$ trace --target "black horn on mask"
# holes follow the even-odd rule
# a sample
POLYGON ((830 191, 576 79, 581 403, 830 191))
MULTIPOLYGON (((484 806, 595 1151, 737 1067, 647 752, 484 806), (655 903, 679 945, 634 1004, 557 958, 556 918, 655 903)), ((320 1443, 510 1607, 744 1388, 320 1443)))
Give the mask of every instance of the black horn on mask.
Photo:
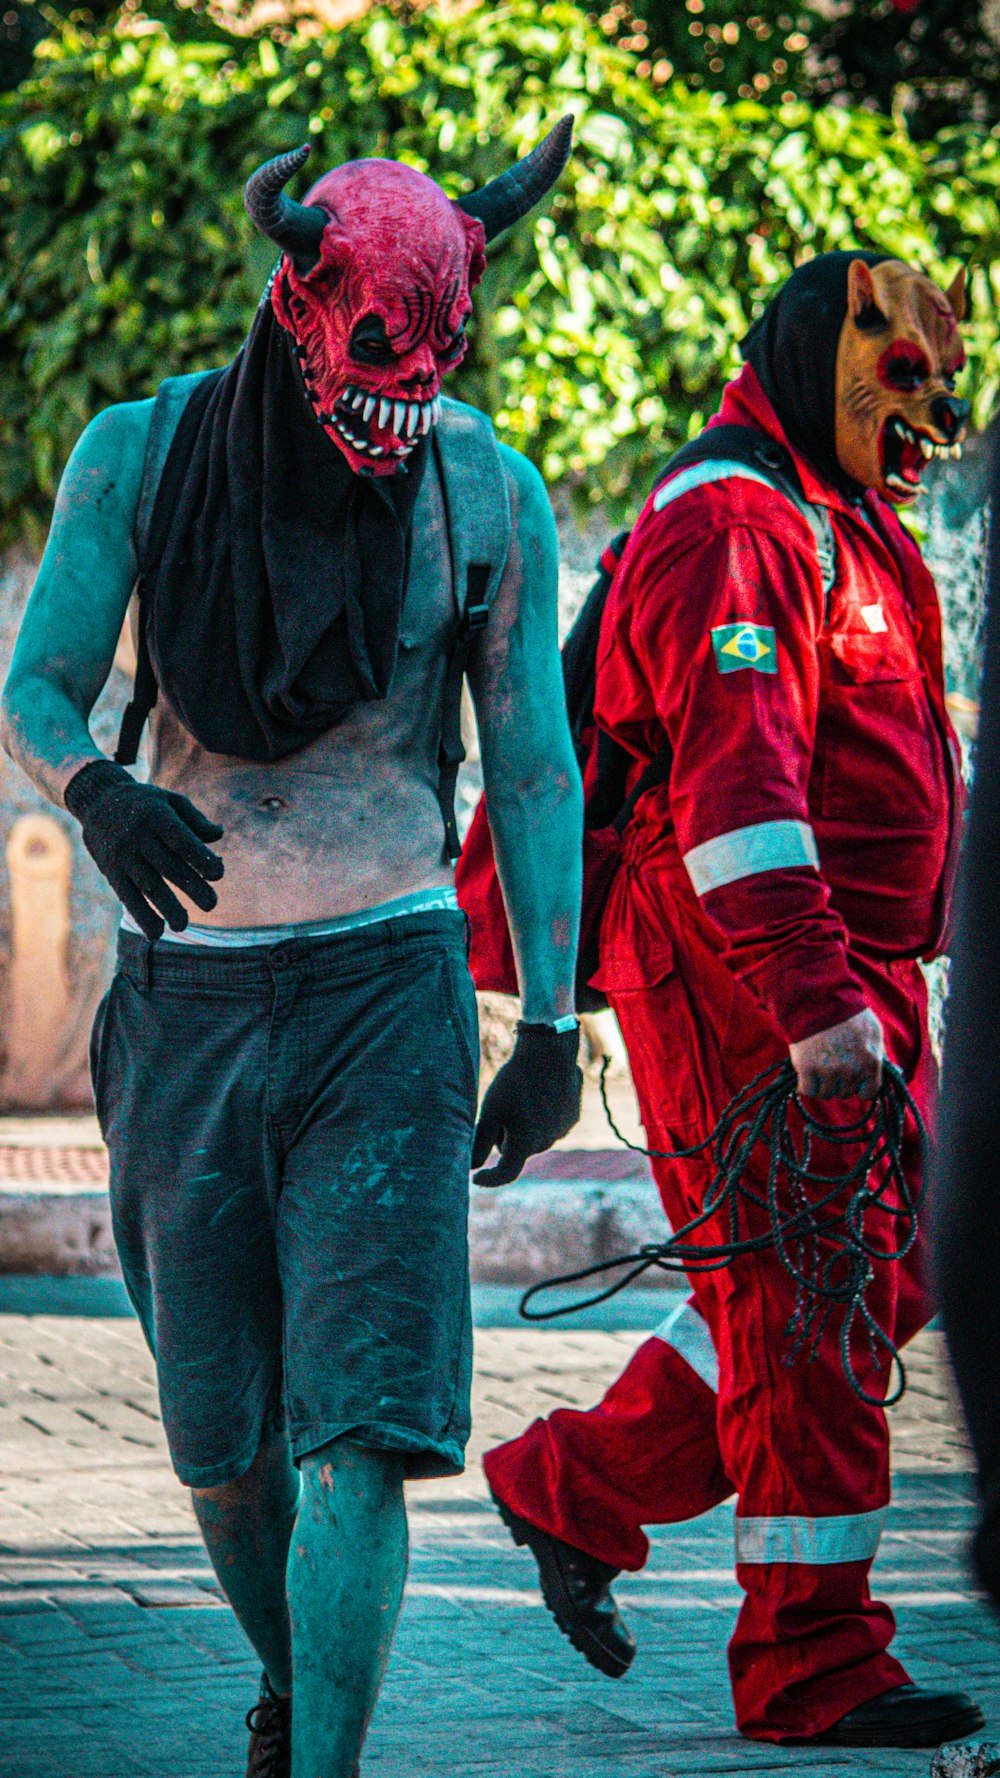
POLYGON ((572 140, 573 118, 568 113, 531 153, 478 191, 458 200, 461 210, 482 221, 488 243, 522 217, 537 204, 558 179, 568 159, 572 140))
POLYGON ((259 230, 287 254, 298 272, 304 275, 316 265, 320 256, 320 242, 330 216, 322 207, 303 205, 288 197, 283 188, 309 157, 311 146, 306 145, 280 155, 263 164, 248 180, 244 193, 245 209, 259 230))

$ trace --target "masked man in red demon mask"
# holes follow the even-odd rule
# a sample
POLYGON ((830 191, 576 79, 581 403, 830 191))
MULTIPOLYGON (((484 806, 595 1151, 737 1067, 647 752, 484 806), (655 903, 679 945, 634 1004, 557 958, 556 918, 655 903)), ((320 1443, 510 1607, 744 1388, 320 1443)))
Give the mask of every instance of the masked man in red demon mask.
POLYGON ((389 1651, 408 1560, 403 1478, 460 1473, 469 1426, 471 1336, 466 1231, 470 1158, 502 1150, 491 1181, 501 1184, 576 1122, 580 1091, 573 993, 582 799, 565 712, 557 644, 555 526, 541 480, 476 411, 441 398, 442 378, 459 363, 487 242, 538 203, 565 165, 571 129, 566 119, 529 158, 458 204, 411 167, 372 159, 339 167, 297 204, 283 190, 308 150, 271 161, 248 182, 247 210, 283 254, 244 347, 229 368, 167 381, 154 400, 110 408, 90 425, 71 458, 5 694, 6 745, 38 786, 80 820, 86 845, 125 906, 118 968, 91 1045, 96 1099, 110 1154, 114 1228, 127 1286, 155 1355, 167 1438, 221 1583, 264 1667, 247 1771, 275 1778, 352 1778, 389 1651), (518 950, 523 1016, 514 1053, 486 1096, 476 1136, 478 1026, 453 878, 460 697, 466 669, 478 717, 486 788, 518 950), (152 712, 149 783, 99 755, 87 728, 137 582, 137 682, 117 760, 134 761, 139 729, 152 712))
MULTIPOLYGON (((802 1096, 830 1101, 828 1118, 850 1123, 876 1090, 886 1053, 929 1118, 935 1081, 920 960, 943 944, 962 804, 957 746, 945 711, 940 616, 933 580, 894 511, 917 495, 927 462, 957 452, 969 405, 954 392, 962 362, 963 277, 944 294, 927 277, 893 260, 843 251, 797 269, 744 344, 745 368, 723 395, 716 452, 667 474, 645 506, 610 587, 598 651, 596 719, 632 758, 632 784, 668 744, 670 780, 640 797, 602 925, 599 975, 624 1034, 650 1148, 675 1150, 704 1140, 729 1100, 759 1072, 790 1054, 802 1096)), ((485 1457, 489 1483, 515 1539, 535 1552, 549 1608, 583 1655, 610 1676, 627 1670, 636 1648, 608 1590, 618 1571, 642 1569, 650 1549, 642 1526, 687 1520, 736 1494, 736 1573, 746 1595, 729 1651, 738 1726, 751 1738, 853 1745, 936 1745, 982 1724, 965 1694, 920 1691, 889 1651, 894 1615, 869 1595, 868 1578, 890 1494, 886 1415, 851 1392, 841 1360, 838 1317, 830 1316, 812 1364, 787 1362, 796 1288, 773 1250, 691 1276, 692 1290, 591 1412, 558 1411, 485 1457)), ((920 1245, 897 1264, 878 1265, 868 1306, 899 1347, 929 1319, 920 1245)), ((654 1164, 666 1214, 676 1229, 700 1212, 714 1168, 703 1156, 654 1164)), ((888 1364, 851 1346, 865 1393, 885 1396, 888 1364)), ((819 1173, 844 1173, 851 1149, 812 1158, 819 1173)), ((731 1238, 717 1216, 692 1238, 708 1245, 731 1238)), ((916 1137, 901 1157, 912 1186, 920 1182, 916 1137)))

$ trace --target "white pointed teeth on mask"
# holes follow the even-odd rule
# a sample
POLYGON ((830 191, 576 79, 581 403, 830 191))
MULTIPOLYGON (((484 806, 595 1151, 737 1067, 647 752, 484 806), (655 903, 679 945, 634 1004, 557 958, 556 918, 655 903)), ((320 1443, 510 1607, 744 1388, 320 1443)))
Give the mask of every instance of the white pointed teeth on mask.
POLYGON ((300 358, 306 392, 316 417, 325 428, 332 429, 353 452, 373 459, 402 462, 410 455, 420 439, 426 436, 441 417, 441 397, 421 401, 383 397, 356 385, 348 385, 336 399, 332 412, 326 412, 315 398, 314 384, 300 358))
POLYGON ((931 460, 959 459, 962 455, 961 440, 950 443, 934 437, 923 429, 914 428, 898 415, 891 415, 882 429, 881 454, 885 484, 900 498, 911 500, 922 491, 922 471, 931 460))
POLYGON ((888 424, 902 441, 918 446, 925 460, 936 459, 960 459, 962 455, 962 442, 950 444, 932 439, 927 433, 916 431, 898 416, 893 416, 888 424))

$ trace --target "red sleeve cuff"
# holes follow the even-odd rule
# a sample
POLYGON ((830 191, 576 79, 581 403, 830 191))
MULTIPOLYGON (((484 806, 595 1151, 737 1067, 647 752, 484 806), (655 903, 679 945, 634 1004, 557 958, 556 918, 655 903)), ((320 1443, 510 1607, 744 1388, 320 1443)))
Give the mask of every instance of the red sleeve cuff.
POLYGON ((864 1009, 867 999, 848 962, 848 934, 841 918, 829 907, 829 892, 821 877, 814 871, 788 869, 750 877, 710 891, 702 898, 703 909, 728 939, 724 957, 730 969, 748 987, 790 1044, 835 1026, 864 1009))
POLYGON ((861 1012, 868 1005, 862 988, 851 974, 844 956, 836 957, 820 953, 815 958, 797 959, 782 958, 780 969, 768 968, 767 964, 754 971, 740 974, 745 984, 766 1009, 789 1043, 798 1042, 841 1023, 861 1012))

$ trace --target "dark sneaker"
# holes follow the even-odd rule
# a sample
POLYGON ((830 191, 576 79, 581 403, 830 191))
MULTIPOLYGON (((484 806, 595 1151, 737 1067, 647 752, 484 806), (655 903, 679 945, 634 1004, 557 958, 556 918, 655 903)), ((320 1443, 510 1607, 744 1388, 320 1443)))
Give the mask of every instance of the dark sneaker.
POLYGON ((543 1598, 561 1631, 590 1664, 608 1676, 620 1677, 628 1670, 636 1653, 636 1642, 622 1618, 608 1588, 620 1571, 547 1533, 519 1516, 491 1491, 492 1497, 516 1545, 530 1548, 538 1567, 543 1598))
POLYGON ((259 1700, 247 1716, 246 1722, 250 1735, 246 1778, 291 1778, 291 1697, 279 1697, 272 1689, 266 1675, 262 1673, 259 1700))
POLYGON ((931 1692, 912 1684, 904 1684, 890 1690, 850 1711, 824 1732, 812 1738, 814 1743, 860 1747, 936 1748, 946 1741, 958 1740, 981 1728, 984 1723, 983 1713, 970 1697, 961 1692, 931 1692))

